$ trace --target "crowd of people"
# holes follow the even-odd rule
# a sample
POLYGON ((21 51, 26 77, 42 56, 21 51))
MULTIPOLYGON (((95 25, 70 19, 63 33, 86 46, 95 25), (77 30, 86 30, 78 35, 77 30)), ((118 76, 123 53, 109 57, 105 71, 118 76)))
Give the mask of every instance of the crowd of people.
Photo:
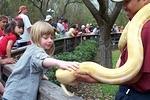
POLYGON ((49 23, 54 27, 55 31, 56 38, 57 37, 73 37, 82 35, 99 34, 100 29, 99 28, 98 26, 93 26, 92 24, 88 24, 88 23, 85 25, 81 25, 81 26, 78 24, 76 24, 70 25, 67 19, 63 18, 64 17, 58 18, 57 22, 54 22, 53 17, 51 15, 47 15, 45 19, 45 21, 49 23))
POLYGON ((124 28, 124 26, 120 26, 116 24, 114 24, 111 31, 114 33, 122 33, 124 28))

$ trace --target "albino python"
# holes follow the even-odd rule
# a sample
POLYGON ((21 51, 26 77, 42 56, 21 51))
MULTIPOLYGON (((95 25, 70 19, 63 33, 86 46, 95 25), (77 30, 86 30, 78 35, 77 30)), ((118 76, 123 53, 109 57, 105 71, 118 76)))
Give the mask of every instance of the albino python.
MULTIPOLYGON (((80 65, 79 72, 88 74, 97 80, 101 83, 116 84, 120 84, 126 82, 130 80, 137 75, 141 68, 143 61, 143 56, 144 52, 143 51, 143 47, 141 37, 141 31, 143 26, 150 18, 150 4, 147 4, 137 12, 135 16, 133 17, 131 21, 129 21, 124 30, 120 38, 118 46, 121 52, 125 47, 127 44, 128 54, 128 58, 126 62, 123 66, 119 67, 117 67, 114 69, 110 69, 102 66, 96 63, 92 62, 84 62, 80 63, 80 65)), ((77 72, 73 71, 70 72, 66 70, 58 69, 56 72, 56 77, 59 82, 66 85, 70 85, 75 83, 75 80, 76 78, 74 74, 77 72)), ((65 91, 66 93, 71 96, 71 94, 67 93, 66 89, 65 91)), ((65 89, 64 85, 60 85, 64 88, 62 89, 65 89)))

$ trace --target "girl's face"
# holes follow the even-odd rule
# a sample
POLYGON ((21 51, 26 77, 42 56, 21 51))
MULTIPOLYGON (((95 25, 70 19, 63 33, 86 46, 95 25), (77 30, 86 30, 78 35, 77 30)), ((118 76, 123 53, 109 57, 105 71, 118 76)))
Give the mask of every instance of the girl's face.
POLYGON ((19 35, 21 35, 23 32, 23 27, 21 27, 17 25, 16 27, 15 25, 15 30, 13 31, 19 35))
POLYGON ((6 19, 2 19, 0 22, 0 28, 3 30, 5 26, 8 22, 8 20, 6 19))
POLYGON ((50 35, 43 35, 41 38, 40 43, 41 47, 46 50, 52 49, 50 48, 53 46, 54 40, 53 42, 53 37, 50 35))

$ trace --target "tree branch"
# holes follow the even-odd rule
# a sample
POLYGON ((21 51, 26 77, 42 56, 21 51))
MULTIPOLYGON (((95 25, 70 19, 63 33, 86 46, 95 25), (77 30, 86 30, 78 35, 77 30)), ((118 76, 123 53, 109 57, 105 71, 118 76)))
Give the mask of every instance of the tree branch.
POLYGON ((103 20, 104 18, 105 22, 109 22, 108 9, 107 11, 108 5, 109 2, 106 0, 97 0, 100 6, 100 8, 99 13, 103 20))
POLYGON ((66 5, 65 3, 64 9, 62 15, 63 17, 65 15, 67 7, 71 4, 76 3, 83 3, 81 1, 73 0, 75 1, 67 0, 66 5))
POLYGON ((116 3, 114 8, 112 12, 109 17, 110 19, 110 25, 112 26, 117 18, 119 13, 120 13, 120 12, 122 8, 122 3, 116 3))
POLYGON ((96 20, 98 22, 99 22, 103 23, 103 19, 102 18, 99 14, 99 12, 96 8, 91 2, 90 0, 82 0, 87 8, 88 8, 93 16, 96 20))
POLYGON ((43 0, 37 0, 38 3, 37 4, 33 1, 35 0, 28 0, 37 8, 38 8, 41 13, 43 17, 45 17, 44 13, 42 9, 43 0))

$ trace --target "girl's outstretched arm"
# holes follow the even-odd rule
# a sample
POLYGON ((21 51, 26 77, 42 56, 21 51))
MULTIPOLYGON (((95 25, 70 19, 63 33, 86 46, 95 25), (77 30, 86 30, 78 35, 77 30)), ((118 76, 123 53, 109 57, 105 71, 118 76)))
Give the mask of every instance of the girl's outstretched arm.
POLYGON ((75 70, 76 71, 79 67, 79 63, 77 62, 65 61, 52 58, 46 58, 45 60, 44 58, 43 65, 45 68, 50 68, 55 66, 61 68, 62 69, 66 69, 72 71, 70 70, 75 70))

